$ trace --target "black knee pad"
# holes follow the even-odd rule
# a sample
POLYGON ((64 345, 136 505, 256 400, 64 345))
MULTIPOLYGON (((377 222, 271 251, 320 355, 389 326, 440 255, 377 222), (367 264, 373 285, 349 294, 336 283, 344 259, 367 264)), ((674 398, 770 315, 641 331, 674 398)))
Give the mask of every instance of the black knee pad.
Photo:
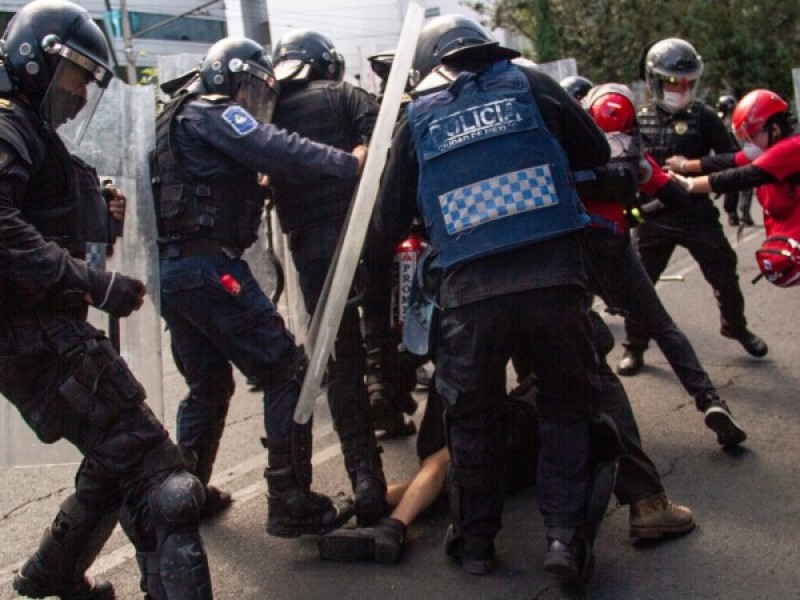
POLYGON ((213 597, 205 549, 198 531, 198 521, 201 508, 205 500, 204 487, 198 479, 183 469, 172 473, 150 492, 149 503, 157 535, 157 547, 155 552, 142 553, 137 557, 142 571, 142 580, 147 593, 156 600, 171 598, 185 598, 191 600, 207 600, 213 597))
POLYGON ((201 508, 205 500, 204 488, 201 482, 187 471, 182 470, 171 473, 156 489, 151 491, 149 502, 158 529, 164 528, 169 529, 175 527, 179 528, 184 524, 196 522, 199 517, 201 508))

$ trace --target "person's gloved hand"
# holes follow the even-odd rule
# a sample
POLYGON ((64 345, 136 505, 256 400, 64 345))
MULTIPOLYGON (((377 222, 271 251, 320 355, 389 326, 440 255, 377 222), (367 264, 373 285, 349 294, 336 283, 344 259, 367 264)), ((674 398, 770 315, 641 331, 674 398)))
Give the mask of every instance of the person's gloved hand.
POLYGON ((117 317, 126 317, 142 306, 146 292, 146 286, 142 281, 114 272, 100 272, 89 268, 88 274, 89 286, 87 301, 97 308, 117 317))

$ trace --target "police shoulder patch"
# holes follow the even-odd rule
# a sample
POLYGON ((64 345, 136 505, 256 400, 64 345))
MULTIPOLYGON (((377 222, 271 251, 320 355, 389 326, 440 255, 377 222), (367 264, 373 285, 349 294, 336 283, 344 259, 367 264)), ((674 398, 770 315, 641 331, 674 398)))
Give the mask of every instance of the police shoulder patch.
POLYGON ((238 135, 243 137, 247 135, 257 128, 259 122, 243 108, 240 106, 229 106, 222 114, 223 120, 227 122, 238 135))

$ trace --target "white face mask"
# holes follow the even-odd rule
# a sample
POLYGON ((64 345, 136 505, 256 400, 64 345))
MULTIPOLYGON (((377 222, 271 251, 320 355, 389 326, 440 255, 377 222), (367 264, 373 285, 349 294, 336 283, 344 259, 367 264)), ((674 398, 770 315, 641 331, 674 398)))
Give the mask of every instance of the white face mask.
POLYGON ((762 155, 764 151, 760 147, 755 144, 751 142, 745 142, 742 149, 744 153, 748 160, 752 161, 762 155))
POLYGON ((663 99, 661 104, 664 109, 672 112, 676 112, 686 107, 692 100, 692 90, 687 90, 684 92, 663 92, 663 99))

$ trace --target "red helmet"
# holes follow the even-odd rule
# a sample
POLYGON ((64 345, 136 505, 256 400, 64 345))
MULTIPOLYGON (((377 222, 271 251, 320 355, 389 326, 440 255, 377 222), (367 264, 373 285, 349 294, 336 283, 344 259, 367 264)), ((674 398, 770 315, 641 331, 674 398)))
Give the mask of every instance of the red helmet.
POLYGON ((600 95, 589 94, 586 98, 589 102, 588 109, 589 114, 600 128, 607 133, 628 132, 636 126, 636 109, 630 97, 620 91, 609 91, 600 95))
POLYGON ((761 131, 772 116, 787 111, 789 107, 787 103, 774 92, 764 89, 756 89, 744 96, 734 109, 732 117, 732 126, 735 136, 741 140, 751 140, 761 131))
POLYGON ((794 239, 783 236, 772 236, 767 238, 756 252, 756 259, 762 274, 768 281, 780 287, 790 287, 800 284, 800 243, 794 239))

